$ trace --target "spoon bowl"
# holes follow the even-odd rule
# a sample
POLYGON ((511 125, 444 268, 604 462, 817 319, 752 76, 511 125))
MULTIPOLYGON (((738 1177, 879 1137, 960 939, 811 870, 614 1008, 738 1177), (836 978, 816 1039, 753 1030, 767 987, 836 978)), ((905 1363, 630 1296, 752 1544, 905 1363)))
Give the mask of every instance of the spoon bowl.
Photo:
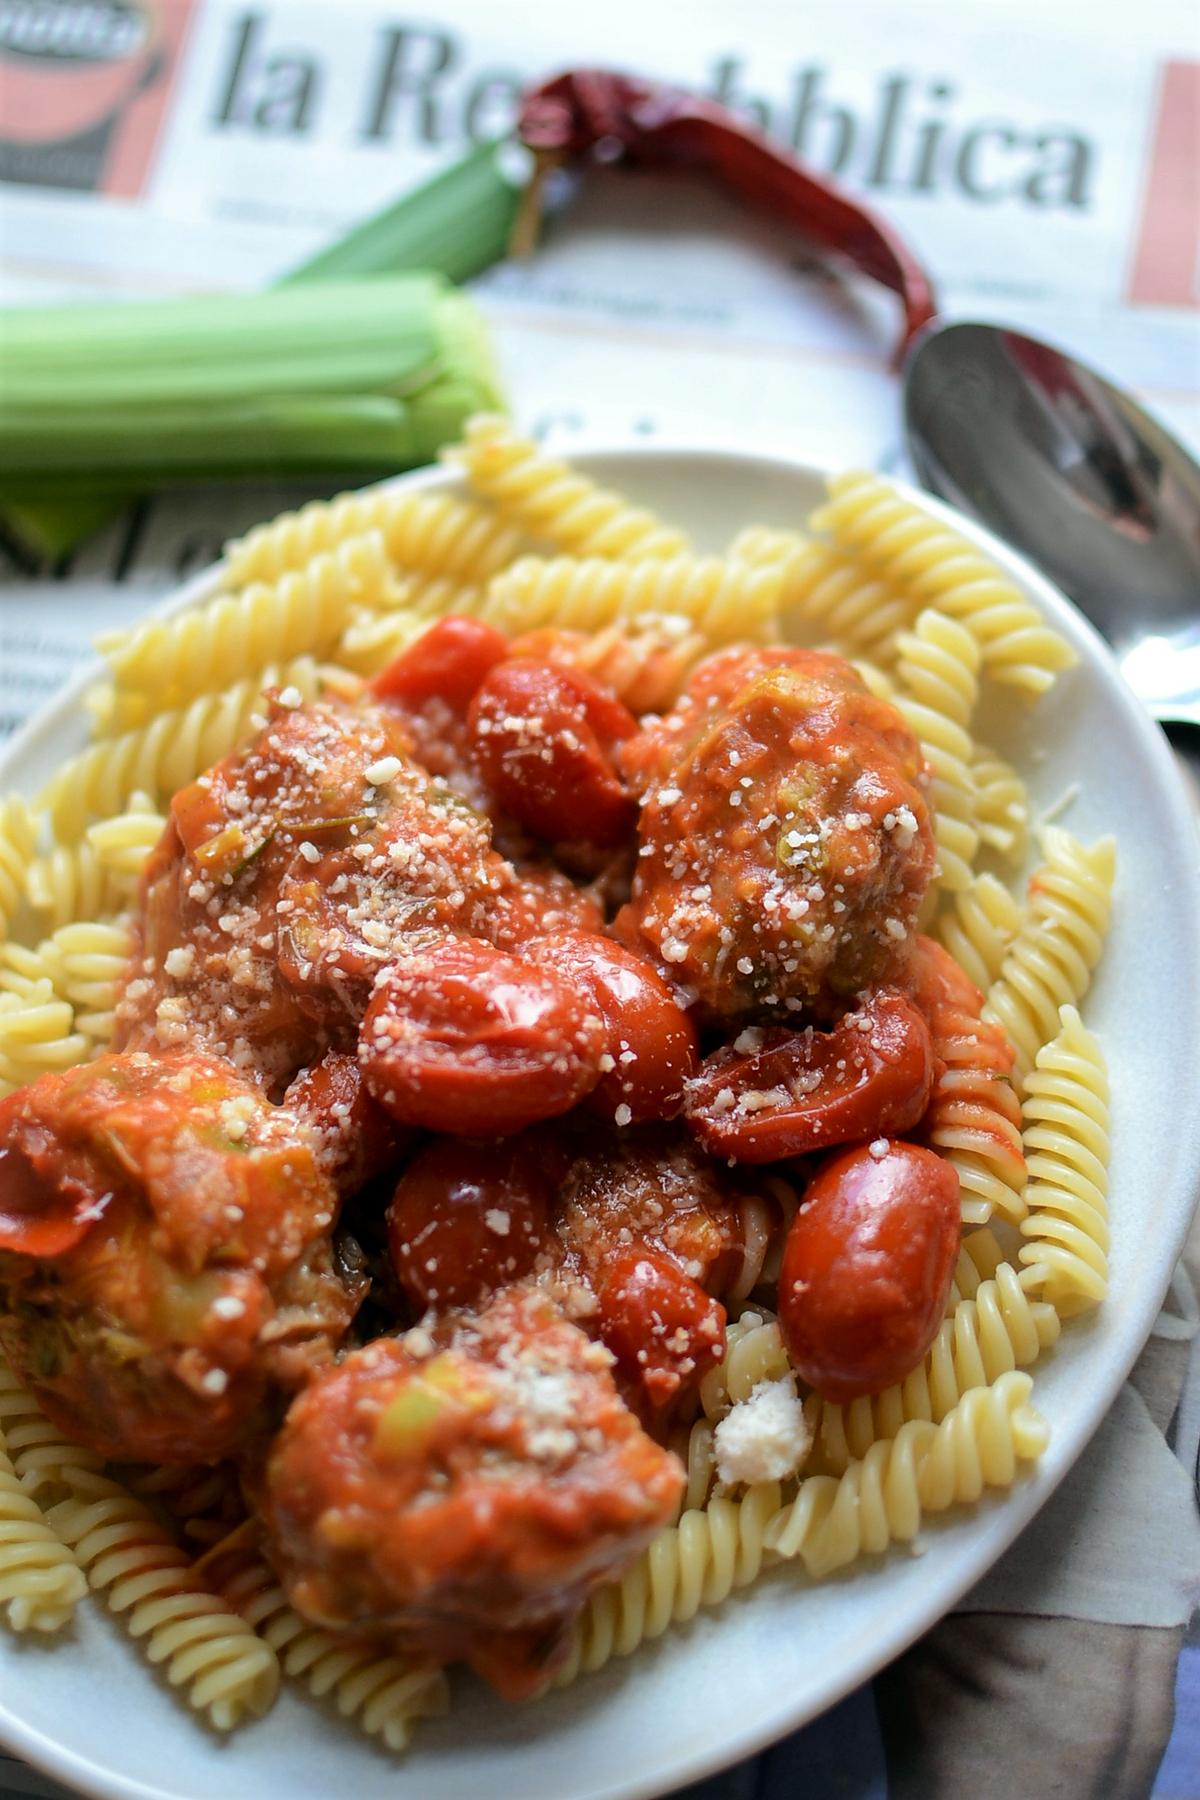
POLYGON ((927 329, 910 355, 905 377, 905 421, 911 458, 923 486, 979 520, 1031 558, 1078 604, 1113 644, 1126 678, 1154 716, 1165 722, 1200 724, 1200 466, 1174 438, 1131 398, 1100 375, 1056 348, 1003 327, 955 322, 927 329))

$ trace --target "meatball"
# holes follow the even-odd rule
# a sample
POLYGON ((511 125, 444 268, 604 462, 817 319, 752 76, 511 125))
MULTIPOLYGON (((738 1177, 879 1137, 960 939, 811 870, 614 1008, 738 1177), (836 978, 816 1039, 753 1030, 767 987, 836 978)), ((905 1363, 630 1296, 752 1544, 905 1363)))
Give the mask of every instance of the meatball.
POLYGON ((117 1048, 169 1049, 192 1043, 257 1075, 275 1092, 324 1049, 351 1050, 375 980, 413 932, 434 929, 512 942, 545 912, 555 923, 594 922, 597 906, 565 877, 537 868, 520 873, 493 848, 491 823, 448 786, 411 759, 403 718, 379 705, 291 707, 276 695, 268 724, 254 745, 229 757, 174 797, 169 825, 145 875, 141 944, 118 1011, 117 1048))
POLYGON ((297 1610, 324 1626, 393 1634, 402 1644, 441 1657, 464 1656, 503 1692, 517 1698, 544 1676, 573 1613, 596 1584, 619 1573, 671 1516, 683 1484, 679 1462, 647 1436, 616 1393, 605 1348, 592 1342, 535 1289, 513 1289, 479 1315, 461 1315, 356 1352, 297 1397, 267 1461, 260 1495, 272 1559, 297 1610))
POLYGON ((675 710, 623 747, 623 769, 643 797, 638 867, 630 903, 619 921, 623 936, 638 934, 712 1019, 770 1022, 804 1010, 832 1017, 857 991, 886 981, 913 926, 933 868, 934 848, 920 747, 894 708, 872 697, 847 662, 823 652, 781 648, 725 651, 699 667, 675 710))
POLYGON ((201 1056, 155 1058, 131 1051, 41 1079, 0 1103, 0 1332, 12 1362, 52 1419, 73 1438, 108 1457, 166 1462, 215 1460, 235 1452, 262 1421, 272 1389, 294 1387, 325 1362, 354 1315, 358 1299, 334 1274, 330 1239, 337 1199, 307 1134, 291 1110, 271 1106, 234 1072, 201 1056))

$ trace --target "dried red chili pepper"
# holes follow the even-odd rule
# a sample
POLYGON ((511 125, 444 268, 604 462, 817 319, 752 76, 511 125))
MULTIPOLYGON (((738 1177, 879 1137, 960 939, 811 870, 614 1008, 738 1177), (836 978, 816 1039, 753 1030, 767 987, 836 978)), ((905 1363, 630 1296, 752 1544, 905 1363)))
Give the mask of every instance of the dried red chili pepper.
POLYGON ((535 176, 514 233, 513 251, 532 248, 543 181, 553 167, 590 160, 652 168, 676 168, 704 174, 742 200, 780 220, 900 295, 904 311, 904 329, 894 355, 898 364, 917 331, 937 313, 931 281, 904 242, 888 224, 833 183, 780 150, 721 105, 672 86, 604 70, 580 70, 564 73, 526 92, 518 114, 518 136, 537 158, 535 176))

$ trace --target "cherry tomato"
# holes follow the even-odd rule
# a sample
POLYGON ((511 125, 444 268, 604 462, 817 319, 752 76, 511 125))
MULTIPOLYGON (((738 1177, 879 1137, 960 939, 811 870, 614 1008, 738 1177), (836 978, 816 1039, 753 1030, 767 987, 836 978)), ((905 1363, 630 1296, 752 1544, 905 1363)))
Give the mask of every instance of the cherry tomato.
POLYGON ((747 1047, 746 1035, 704 1060, 699 1074, 688 1086, 685 1111, 691 1129, 710 1153, 749 1163, 771 1162, 858 1139, 908 1130, 924 1113, 936 1072, 929 1029, 919 1010, 903 995, 880 991, 828 1033, 810 1028, 794 1035, 774 1028, 753 1034, 759 1048, 747 1047))
POLYGON ((568 1110, 597 1082, 605 1030, 592 1005, 558 974, 474 938, 443 938, 411 951, 379 980, 363 1021, 358 1050, 369 1088, 394 1119, 436 1131, 470 1135, 507 1135, 568 1110))
POLYGON ((698 1054, 695 1028, 677 1004, 671 990, 650 964, 622 945, 595 933, 569 930, 549 933, 528 945, 529 956, 558 970, 591 999, 606 1028, 605 1054, 612 1061, 590 1095, 588 1105, 610 1120, 621 1106, 628 1108, 627 1124, 675 1117, 682 1106, 684 1083, 697 1069, 698 1054))
POLYGON ((382 1109, 369 1092, 355 1056, 331 1050, 318 1062, 301 1072, 287 1089, 283 1103, 296 1111, 316 1132, 319 1160, 342 1196, 351 1195, 402 1158, 411 1137, 382 1109))
POLYGON ((369 683, 369 691, 379 698, 397 700, 416 709, 432 699, 440 699, 455 711, 464 712, 489 671, 509 654, 509 641, 495 627, 474 618, 452 615, 438 621, 396 657, 369 683))
POLYGON ((421 1308, 473 1305, 527 1275, 542 1256, 561 1254, 550 1220, 555 1199, 554 1158, 544 1142, 545 1134, 529 1133, 499 1144, 441 1140, 429 1145, 411 1162, 396 1187, 386 1215, 389 1254, 399 1282, 412 1303, 421 1308))
POLYGON ((579 842, 607 848, 620 842, 633 827, 637 811, 612 762, 613 747, 637 730, 633 716, 617 700, 580 672, 526 658, 512 658, 492 669, 473 699, 468 717, 476 766, 503 810, 533 834, 550 842, 579 842))
POLYGON ((24 1118, 24 1103, 29 1090, 18 1090, 0 1104, 0 1250, 13 1251, 32 1258, 56 1258, 73 1249, 104 1214, 114 1197, 97 1179, 97 1170, 83 1157, 76 1158, 77 1170, 64 1171, 61 1148, 45 1127, 24 1118))
POLYGON ((667 1254, 644 1248, 616 1252, 597 1279, 598 1333, 616 1358, 624 1376, 657 1409, 677 1400, 696 1385, 725 1352, 725 1311, 667 1254))
POLYGON ((578 886, 568 875, 551 865, 525 865, 498 892, 488 920, 489 939, 502 948, 522 953, 532 938, 559 932, 600 932, 604 925, 603 911, 591 888, 578 886))
POLYGON ((786 1346, 796 1370, 825 1398, 838 1404, 879 1391, 902 1379, 921 1362, 943 1318, 960 1240, 959 1180, 951 1164, 934 1153, 904 1142, 887 1141, 842 1152, 819 1169, 788 1232, 779 1281, 779 1314, 786 1346))

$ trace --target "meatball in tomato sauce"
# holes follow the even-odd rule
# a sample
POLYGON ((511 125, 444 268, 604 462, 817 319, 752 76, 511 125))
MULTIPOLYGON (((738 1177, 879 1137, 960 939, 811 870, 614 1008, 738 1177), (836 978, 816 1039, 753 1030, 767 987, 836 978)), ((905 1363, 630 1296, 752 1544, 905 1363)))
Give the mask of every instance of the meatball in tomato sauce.
POLYGON ((271 1391, 295 1387, 329 1360, 361 1297, 335 1274, 330 1240, 338 1201, 308 1135, 291 1109, 273 1106, 228 1068, 199 1055, 156 1058, 133 1051, 42 1078, 0 1103, 0 1337, 17 1373, 61 1430, 107 1457, 167 1462, 213 1460, 236 1453, 260 1424, 271 1391))
POLYGON ((478 1315, 447 1315, 433 1328, 370 1344, 312 1385, 294 1402, 266 1465, 262 1503, 271 1554, 293 1604, 304 1616, 328 1627, 388 1635, 442 1657, 464 1656, 499 1689, 516 1698, 548 1674, 567 1621, 593 1587, 622 1568, 670 1517, 683 1484, 679 1461, 651 1440, 621 1401, 611 1376, 611 1357, 536 1291, 516 1288, 478 1315))
POLYGON ((630 903, 621 920, 623 935, 639 937, 713 1019, 770 1022, 804 1010, 835 1015, 856 993, 889 979, 915 920, 933 869, 934 849, 920 746, 894 708, 872 697, 848 663, 830 653, 783 648, 725 651, 699 667, 674 710, 621 747, 621 766, 641 796, 640 855, 630 903))

